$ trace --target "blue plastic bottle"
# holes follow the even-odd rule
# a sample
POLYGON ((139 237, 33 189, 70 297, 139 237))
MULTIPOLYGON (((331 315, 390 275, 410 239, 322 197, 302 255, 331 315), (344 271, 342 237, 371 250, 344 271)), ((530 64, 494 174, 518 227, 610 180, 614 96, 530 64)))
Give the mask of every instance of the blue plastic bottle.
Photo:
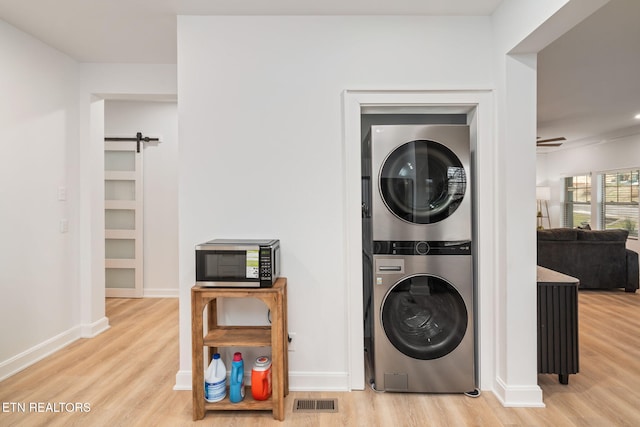
POLYGON ((243 400, 245 395, 244 378, 244 365, 241 353, 239 352, 234 353, 231 370, 230 377, 230 387, 229 398, 232 403, 237 403, 243 400))

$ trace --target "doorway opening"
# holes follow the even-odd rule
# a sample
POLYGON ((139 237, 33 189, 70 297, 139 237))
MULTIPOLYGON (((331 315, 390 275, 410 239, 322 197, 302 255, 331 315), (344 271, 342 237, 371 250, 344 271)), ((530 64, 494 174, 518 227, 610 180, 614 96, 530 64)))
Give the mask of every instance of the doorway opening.
POLYGON ((105 172, 105 256, 106 262, 105 281, 106 297, 178 297, 177 189, 178 185, 177 106, 175 99, 137 99, 106 99, 104 105, 104 137, 128 138, 135 137, 140 131, 149 141, 105 141, 105 169, 112 169, 105 172))
MULTIPOLYGON (((472 164, 486 173, 479 177, 475 185, 478 211, 482 210, 490 215, 493 211, 493 186, 484 182, 492 180, 494 170, 493 108, 491 91, 407 91, 398 92, 346 91, 343 96, 345 132, 344 137, 346 210, 345 217, 347 248, 346 261, 348 282, 346 287, 349 304, 348 322, 349 336, 349 389, 365 389, 366 383, 364 354, 365 332, 363 325, 364 314, 363 269, 362 174, 362 153, 361 144, 364 134, 363 129, 370 125, 369 120, 395 120, 399 117, 413 115, 417 118, 421 115, 428 116, 446 115, 452 117, 463 115, 471 130, 472 152, 472 164)), ((483 310, 475 310, 479 318, 478 338, 480 367, 478 384, 482 387, 482 378, 493 378, 493 368, 490 363, 481 362, 493 360, 493 340, 490 317, 493 303, 494 269, 481 257, 477 257, 475 283, 484 285, 478 293, 476 305, 483 310), (482 321, 483 314, 488 320, 482 321)), ((481 229, 487 234, 493 233, 493 223, 489 216, 473 214, 474 229, 481 229)), ((494 241, 473 236, 475 250, 490 254, 495 253, 494 241)))

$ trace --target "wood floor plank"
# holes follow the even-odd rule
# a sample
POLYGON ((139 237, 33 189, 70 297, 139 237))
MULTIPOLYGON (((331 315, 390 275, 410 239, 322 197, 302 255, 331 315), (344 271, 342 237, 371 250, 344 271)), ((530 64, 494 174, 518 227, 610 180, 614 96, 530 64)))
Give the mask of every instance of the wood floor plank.
POLYGON ((92 339, 81 339, 51 356, 0 383, 0 402, 19 402, 27 405, 26 411, 0 412, 0 426, 175 426, 212 425, 224 427, 239 426, 365 426, 369 427, 480 426, 640 426, 640 295, 614 291, 581 291, 579 295, 579 328, 580 372, 570 377, 568 386, 559 384, 557 375, 538 375, 546 408, 504 408, 492 393, 486 391, 478 398, 455 395, 381 393, 371 390, 348 392, 291 392, 285 402, 285 422, 274 421, 271 411, 208 412, 202 422, 192 422, 191 392, 172 390, 178 368, 178 299, 107 299, 106 311, 112 328, 92 339), (338 413, 292 413, 292 405, 295 398, 338 398, 338 413), (29 411, 29 405, 61 403, 88 404, 90 412, 45 412, 29 411))

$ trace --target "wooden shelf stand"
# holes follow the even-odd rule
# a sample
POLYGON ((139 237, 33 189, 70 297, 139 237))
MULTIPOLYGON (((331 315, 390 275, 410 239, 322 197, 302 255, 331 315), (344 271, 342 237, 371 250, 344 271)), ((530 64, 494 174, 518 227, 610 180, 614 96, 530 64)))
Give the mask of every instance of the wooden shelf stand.
MULTIPOLYGON (((286 278, 278 278, 272 288, 218 288, 193 286, 191 290, 192 338, 192 385, 193 421, 203 419, 207 410, 272 410, 274 419, 284 421, 284 399, 288 394, 288 358, 286 278), (250 387, 247 387, 244 400, 238 403, 230 403, 228 396, 220 402, 210 403, 204 399, 204 374, 205 366, 202 349, 208 348, 208 360, 221 347, 235 347, 233 346, 248 347, 271 347, 272 371, 272 396, 266 401, 257 401, 252 398, 250 387), (261 300, 269 308, 271 315, 271 326, 233 326, 217 325, 217 298, 255 298, 261 300), (207 325, 204 329, 204 313, 207 309, 207 325)), ((250 363, 245 369, 252 369, 250 363)))

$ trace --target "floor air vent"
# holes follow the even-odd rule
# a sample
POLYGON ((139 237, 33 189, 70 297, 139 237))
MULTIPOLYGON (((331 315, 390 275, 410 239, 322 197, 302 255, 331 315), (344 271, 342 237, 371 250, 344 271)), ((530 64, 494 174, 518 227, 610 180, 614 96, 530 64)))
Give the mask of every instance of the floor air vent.
POLYGON ((338 412, 338 408, 337 399, 295 399, 294 402, 293 412, 338 412))

